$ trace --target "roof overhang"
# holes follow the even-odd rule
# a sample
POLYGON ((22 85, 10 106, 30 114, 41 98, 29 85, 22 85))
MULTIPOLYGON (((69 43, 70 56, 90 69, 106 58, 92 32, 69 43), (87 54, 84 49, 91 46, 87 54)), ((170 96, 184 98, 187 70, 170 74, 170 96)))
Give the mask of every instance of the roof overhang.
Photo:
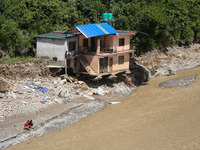
POLYGON ((134 35, 139 32, 137 31, 127 31, 121 30, 117 30, 118 33, 116 35, 119 37, 125 35, 134 35))

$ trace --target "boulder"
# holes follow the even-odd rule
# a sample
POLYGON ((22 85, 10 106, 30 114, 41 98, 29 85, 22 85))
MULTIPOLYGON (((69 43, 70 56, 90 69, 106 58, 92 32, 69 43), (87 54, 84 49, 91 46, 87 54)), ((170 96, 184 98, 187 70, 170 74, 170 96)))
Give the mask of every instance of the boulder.
POLYGON ((61 85, 62 85, 66 84, 67 80, 65 79, 62 80, 58 83, 61 85))
POLYGON ((9 91, 9 87, 10 87, 8 83, 8 82, 3 79, 0 79, 0 91, 1 93, 5 93, 5 92, 9 91))
POLYGON ((105 91, 100 87, 98 87, 97 90, 96 94, 99 95, 103 96, 104 94, 105 96, 105 91))
POLYGON ((167 66, 163 66, 163 67, 158 69, 157 72, 160 76, 166 76, 175 75, 176 71, 169 66, 165 65, 167 66))

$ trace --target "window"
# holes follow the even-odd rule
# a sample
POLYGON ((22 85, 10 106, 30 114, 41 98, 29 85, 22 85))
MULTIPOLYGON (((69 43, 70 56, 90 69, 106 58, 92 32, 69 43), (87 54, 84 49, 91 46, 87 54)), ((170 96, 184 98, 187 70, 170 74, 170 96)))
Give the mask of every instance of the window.
POLYGON ((76 49, 76 42, 74 41, 70 42, 69 43, 69 51, 72 51, 76 49))
POLYGON ((119 56, 118 64, 124 64, 124 56, 119 56))
POLYGON ((52 57, 53 61, 57 61, 57 57, 53 56, 55 57, 52 57))
POLYGON ((83 47, 86 47, 87 49, 88 45, 88 39, 83 39, 83 47))
POLYGON ((124 38, 120 38, 119 41, 119 46, 124 46, 124 45, 125 41, 124 43, 125 39, 124 38))

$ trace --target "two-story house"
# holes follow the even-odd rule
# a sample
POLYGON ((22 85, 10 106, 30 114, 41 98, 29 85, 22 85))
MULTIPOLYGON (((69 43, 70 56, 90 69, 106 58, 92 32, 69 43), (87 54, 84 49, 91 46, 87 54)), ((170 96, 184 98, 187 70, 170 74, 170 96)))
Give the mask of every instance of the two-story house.
MULTIPOLYGON (((123 72, 129 71, 129 63, 130 53, 133 53, 135 51, 130 49, 130 35, 134 34, 137 32, 124 31, 120 30, 116 30, 106 23, 98 23, 96 24, 78 25, 64 32, 50 33, 36 36, 37 40, 37 55, 40 56, 44 56, 44 55, 48 56, 53 60, 55 60, 54 57, 57 57, 57 61, 61 61, 64 62, 64 65, 72 68, 74 73, 79 74, 87 74, 95 77, 96 76, 111 75, 123 72), (47 39, 47 35, 55 35, 51 36, 47 39), (56 35, 60 38, 54 39, 56 35)), ((49 65, 50 67, 54 67, 53 65, 49 65)))

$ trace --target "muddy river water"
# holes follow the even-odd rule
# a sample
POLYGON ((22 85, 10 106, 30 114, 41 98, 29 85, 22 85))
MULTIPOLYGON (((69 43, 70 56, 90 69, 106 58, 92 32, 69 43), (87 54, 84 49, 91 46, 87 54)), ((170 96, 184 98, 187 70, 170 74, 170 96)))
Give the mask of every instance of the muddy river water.
POLYGON ((14 146, 7 148, 10 150, 21 150, 25 149, 34 150, 42 150, 46 149, 53 150, 180 150, 191 150, 200 149, 200 66, 194 69, 177 72, 176 75, 171 76, 159 77, 152 79, 145 85, 138 87, 136 92, 127 97, 120 99, 121 103, 113 105, 109 104, 102 110, 93 115, 89 116, 86 118, 59 131, 47 134, 39 138, 34 138, 14 146), (196 81, 188 86, 184 87, 162 88, 158 87, 159 83, 167 80, 181 78, 187 76, 193 75, 197 73, 196 81))

